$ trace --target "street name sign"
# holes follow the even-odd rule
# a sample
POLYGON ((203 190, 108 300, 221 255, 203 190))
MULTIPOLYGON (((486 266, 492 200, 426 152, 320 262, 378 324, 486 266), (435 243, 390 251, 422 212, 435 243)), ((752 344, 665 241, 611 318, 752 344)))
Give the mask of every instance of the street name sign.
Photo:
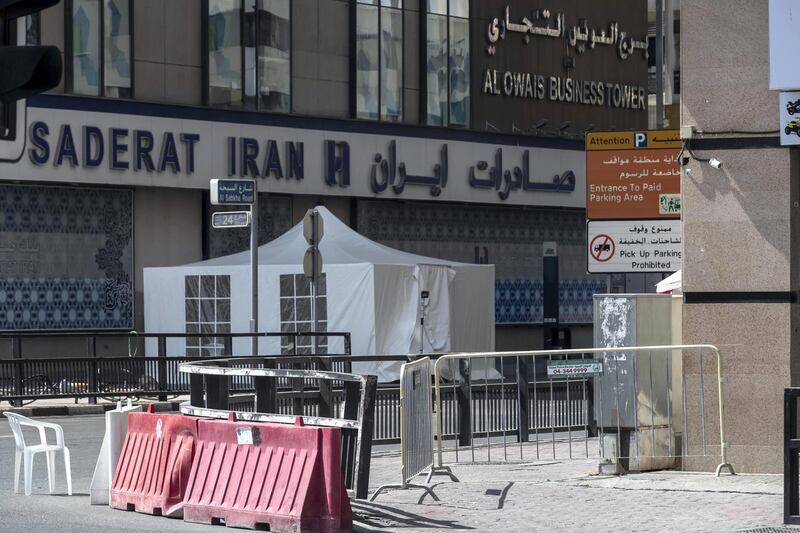
POLYGON ((233 211, 231 212, 215 212, 212 216, 212 227, 216 229, 223 228, 242 228, 249 227, 251 222, 251 216, 249 211, 233 211))
POLYGON ((212 179, 210 182, 210 193, 212 205, 246 205, 255 203, 256 185, 255 180, 221 179, 212 179))

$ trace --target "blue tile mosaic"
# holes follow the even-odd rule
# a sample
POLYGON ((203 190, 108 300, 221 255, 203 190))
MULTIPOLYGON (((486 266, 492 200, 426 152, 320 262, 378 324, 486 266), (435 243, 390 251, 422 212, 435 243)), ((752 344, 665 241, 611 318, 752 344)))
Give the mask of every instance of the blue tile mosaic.
POLYGON ((129 328, 132 312, 129 295, 130 285, 120 285, 113 280, 91 279, 0 279, 0 322, 5 330, 107 329, 129 328))
MULTIPOLYGON (((543 280, 496 280, 495 289, 495 298, 496 324, 541 324, 543 320, 543 280)), ((607 292, 606 282, 601 280, 564 280, 559 283, 559 323, 564 324, 580 324, 593 323, 593 294, 607 292)))
POLYGON ((132 191, 124 190, 8 185, 0 185, 0 308, 0 330, 133 329, 133 291, 132 276, 133 198, 132 191))

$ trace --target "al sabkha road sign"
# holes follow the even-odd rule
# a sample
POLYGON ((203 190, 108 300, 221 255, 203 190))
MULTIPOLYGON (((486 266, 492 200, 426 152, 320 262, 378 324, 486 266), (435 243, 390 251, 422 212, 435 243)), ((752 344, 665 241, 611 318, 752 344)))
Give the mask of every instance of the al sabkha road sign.
POLYGON ((256 185, 254 180, 244 179, 212 179, 210 182, 210 199, 212 205, 242 205, 253 204, 255 201, 256 185))
POLYGON ((681 269, 682 263, 681 230, 680 220, 639 220, 637 221, 589 221, 587 231, 587 272, 592 273, 641 273, 656 272, 661 273, 674 272, 681 269))

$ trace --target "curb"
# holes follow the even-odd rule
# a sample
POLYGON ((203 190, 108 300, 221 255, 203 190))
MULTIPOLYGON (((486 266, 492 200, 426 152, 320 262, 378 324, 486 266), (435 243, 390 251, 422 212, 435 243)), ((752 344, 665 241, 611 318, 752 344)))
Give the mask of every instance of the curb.
MULTIPOLYGON (((70 416, 93 415, 103 414, 117 407, 115 403, 109 403, 98 405, 57 405, 49 406, 11 407, 3 409, 3 411, 19 414, 30 418, 43 417, 70 416)), ((143 402, 139 403, 133 402, 137 405, 142 405, 144 410, 147 411, 147 406, 152 405, 155 412, 177 412, 181 402, 174 401, 172 402, 143 402)))

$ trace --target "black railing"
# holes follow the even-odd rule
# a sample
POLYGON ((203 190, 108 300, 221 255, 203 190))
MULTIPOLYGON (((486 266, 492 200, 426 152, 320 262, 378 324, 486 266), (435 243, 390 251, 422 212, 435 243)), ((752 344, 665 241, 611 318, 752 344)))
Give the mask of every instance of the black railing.
POLYGON ((335 338, 343 338, 343 355, 351 355, 350 334, 337 332, 227 333, 192 334, 188 333, 119 333, 84 331, 47 334, 37 333, 0 333, 0 342, 10 343, 10 359, 0 359, 0 399, 15 403, 46 398, 89 398, 90 403, 95 403, 98 397, 138 396, 153 397, 165 402, 170 395, 188 393, 188 380, 180 375, 177 368, 180 363, 201 357, 186 357, 186 352, 169 354, 167 340, 174 339, 205 341, 212 338, 218 345, 213 356, 233 356, 233 339, 277 338, 281 340, 281 350, 285 355, 298 356, 303 354, 299 346, 314 338, 328 340, 335 338), (60 339, 83 339, 85 343, 85 357, 33 358, 26 356, 25 341, 44 341, 55 342, 60 339), (98 343, 102 341, 114 340, 126 342, 128 356, 98 357, 98 343), (155 339, 156 357, 144 357, 145 347, 139 345, 149 339, 155 339))
MULTIPOLYGON (((197 360, 185 357, 126 357, 0 360, 0 401, 10 401, 17 405, 39 399, 105 398, 111 400, 128 397, 161 401, 191 394, 189 376, 178 371, 180 364, 197 360)), ((501 435, 505 433, 518 433, 524 442, 528 435, 545 430, 565 430, 582 426, 587 422, 592 425, 591 391, 584 397, 579 390, 583 382, 528 382, 522 385, 528 394, 517 395, 516 383, 501 384, 495 380, 485 384, 475 384, 471 393, 461 393, 448 386, 442 389, 443 439, 459 438, 460 445, 468 445, 473 432, 501 435), (507 423, 509 419, 522 421, 523 425, 507 423)), ((315 400, 320 393, 318 384, 309 380, 277 379, 275 413, 321 416, 329 412, 338 417, 344 401, 345 392, 342 384, 334 382, 328 391, 323 390, 321 400, 315 400)), ((327 370, 349 373, 356 362, 407 362, 407 356, 359 356, 287 357, 279 356, 253 360, 280 369, 327 370)), ((376 444, 397 444, 400 438, 399 387, 396 383, 380 383, 377 388, 375 401, 374 438, 376 444)), ((228 393, 231 409, 246 411, 254 409, 255 382, 249 377, 231 376, 228 393)))
POLYGON ((798 432, 798 400, 800 400, 800 388, 786 388, 784 395, 784 524, 800 524, 800 436, 798 432))

